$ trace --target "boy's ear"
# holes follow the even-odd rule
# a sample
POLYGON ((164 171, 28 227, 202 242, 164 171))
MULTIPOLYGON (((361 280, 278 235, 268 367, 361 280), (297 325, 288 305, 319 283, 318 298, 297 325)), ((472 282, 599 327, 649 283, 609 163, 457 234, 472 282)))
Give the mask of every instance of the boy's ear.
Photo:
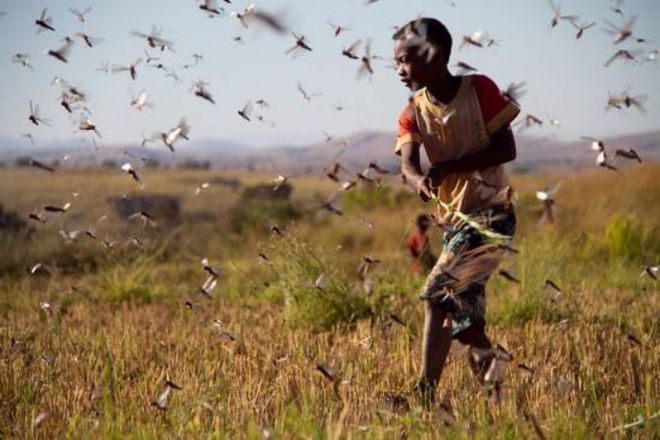
POLYGON ((440 46, 431 42, 425 42, 418 48, 418 56, 423 59, 428 64, 435 64, 439 62, 445 64, 446 64, 446 58, 444 52, 440 46))
POLYGON ((432 53, 431 60, 428 62, 433 63, 438 63, 443 65, 447 65, 448 61, 446 57, 446 55, 443 49, 439 45, 433 44, 430 53, 432 53))

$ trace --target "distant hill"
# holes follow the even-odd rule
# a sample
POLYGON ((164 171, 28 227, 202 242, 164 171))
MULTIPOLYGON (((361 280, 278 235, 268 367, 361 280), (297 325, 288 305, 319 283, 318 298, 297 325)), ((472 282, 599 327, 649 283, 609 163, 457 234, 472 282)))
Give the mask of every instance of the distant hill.
MULTIPOLYGON (((582 168, 594 166, 596 153, 590 149, 590 142, 582 140, 565 143, 547 139, 541 139, 518 136, 518 157, 514 168, 521 170, 532 170, 550 168, 582 168)), ((624 135, 602 139, 608 149, 627 148, 633 147, 644 160, 660 160, 660 130, 651 132, 624 135)))
POLYGON ((135 145, 106 145, 101 143, 96 147, 92 145, 78 146, 57 140, 52 141, 48 144, 36 147, 27 139, 16 139, 0 137, 0 161, 6 164, 12 164, 19 158, 31 157, 46 162, 59 162, 60 166, 75 167, 86 167, 99 166, 105 163, 113 161, 119 163, 130 161, 141 160, 155 162, 167 166, 177 165, 187 161, 210 162, 219 160, 227 155, 232 156, 236 151, 244 152, 249 151, 253 147, 237 142, 219 139, 201 139, 177 145, 177 152, 173 154, 161 144, 149 143, 145 146, 135 145))
MULTIPOLYGON (((370 161, 377 161, 381 166, 392 169, 398 169, 400 161, 394 154, 395 134, 388 132, 359 132, 350 137, 346 146, 333 142, 319 143, 304 147, 276 147, 264 149, 257 149, 241 154, 226 156, 217 161, 213 160, 213 166, 221 168, 245 168, 301 172, 321 169, 339 155, 342 163, 356 169, 364 166, 370 161)), ((550 168, 568 168, 573 169, 589 167, 595 165, 596 152, 590 150, 590 144, 586 141, 562 142, 549 138, 535 137, 523 134, 516 135, 518 156, 513 168, 519 171, 531 171, 550 168)), ((660 130, 651 132, 603 139, 604 143, 612 148, 626 148, 633 146, 643 158, 650 160, 660 160, 660 130)))
MULTIPOLYGON (((208 162, 211 167, 225 169, 249 169, 299 173, 319 171, 334 160, 340 160, 345 166, 358 170, 370 161, 376 161, 382 166, 393 170, 399 168, 399 159, 394 154, 395 133, 379 131, 357 132, 342 143, 334 140, 303 146, 282 146, 259 148, 232 141, 215 139, 203 139, 180 143, 175 155, 160 145, 117 147, 102 146, 95 149, 91 147, 64 147, 65 143, 58 141, 43 149, 34 149, 28 140, 0 138, 0 160, 10 165, 19 157, 29 156, 44 161, 58 160, 62 166, 97 166, 109 161, 134 161, 142 158, 167 166, 180 165, 186 162, 208 162), (121 154, 126 149, 130 154, 121 154)), ((547 137, 534 137, 524 134, 517 134, 518 157, 512 168, 520 172, 551 168, 567 168, 574 169, 594 166, 596 154, 590 150, 588 141, 561 142, 547 137)), ((625 135, 602 140, 611 148, 623 148, 634 147, 645 160, 660 160, 660 130, 651 132, 625 135)))
POLYGON ((324 142, 300 147, 282 146, 257 149, 224 157, 217 161, 213 161, 213 166, 232 169, 238 168, 245 169, 286 170, 290 172, 307 172, 321 169, 334 160, 339 160, 346 166, 353 168, 363 167, 370 161, 375 160, 384 166, 394 166, 397 160, 394 154, 394 138, 392 133, 382 132, 359 132, 349 137, 345 142, 337 141, 324 142))

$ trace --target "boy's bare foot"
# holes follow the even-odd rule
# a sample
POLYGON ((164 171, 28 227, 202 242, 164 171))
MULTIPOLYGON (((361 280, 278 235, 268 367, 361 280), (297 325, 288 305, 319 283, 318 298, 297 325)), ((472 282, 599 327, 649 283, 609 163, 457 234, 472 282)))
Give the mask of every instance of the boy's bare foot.
POLYGON ((415 384, 413 389, 415 396, 417 400, 425 409, 429 410, 434 402, 435 398, 435 388, 428 380, 424 378, 420 378, 415 384))

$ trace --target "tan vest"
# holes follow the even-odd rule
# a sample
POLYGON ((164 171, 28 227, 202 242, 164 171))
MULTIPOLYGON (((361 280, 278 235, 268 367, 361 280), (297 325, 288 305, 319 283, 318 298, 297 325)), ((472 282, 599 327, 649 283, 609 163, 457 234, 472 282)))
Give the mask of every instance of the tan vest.
MULTIPOLYGON (((456 97, 446 105, 432 101, 425 87, 416 92, 413 99, 417 123, 421 139, 431 164, 458 159, 479 152, 490 144, 490 138, 483 118, 480 103, 471 76, 463 76, 456 97)), ((501 199, 502 191, 509 185, 502 164, 494 167, 466 173, 456 173, 445 176, 437 190, 440 200, 451 204, 463 213, 471 213, 492 206, 504 204, 501 199)), ((441 208, 440 215, 445 214, 441 208)))

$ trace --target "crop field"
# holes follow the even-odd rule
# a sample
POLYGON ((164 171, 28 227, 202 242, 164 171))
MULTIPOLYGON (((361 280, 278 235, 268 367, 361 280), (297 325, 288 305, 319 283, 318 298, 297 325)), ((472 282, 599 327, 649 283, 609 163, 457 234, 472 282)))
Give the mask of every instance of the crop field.
MULTIPOLYGON (((338 197, 341 216, 317 208, 337 187, 321 175, 295 176, 274 192, 273 174, 207 170, 144 170, 144 189, 118 169, 40 171, 26 168, 0 168, 0 244, 0 438, 68 438, 658 438, 660 402, 660 284, 643 270, 660 262, 660 165, 643 163, 616 172, 603 169, 513 176, 518 227, 513 245, 519 253, 508 255, 500 267, 516 277, 518 284, 494 274, 487 287, 487 329, 492 340, 514 355, 505 372, 500 402, 493 401, 468 370, 465 348, 455 342, 433 406, 425 408, 411 392, 419 370, 424 308, 417 294, 425 279, 411 272, 412 261, 402 244, 417 215, 434 209, 416 198, 394 177, 386 177, 379 189, 362 183, 338 197), (539 224, 542 208, 534 193, 559 181, 555 224, 539 224), (377 261, 359 275, 357 269, 364 257, 377 261), (60 207, 71 204, 64 212, 41 212, 45 205, 60 207), (561 294, 547 290, 546 279, 561 287, 561 294)), ((441 250, 442 232, 438 227, 431 232, 433 252, 441 250)))

